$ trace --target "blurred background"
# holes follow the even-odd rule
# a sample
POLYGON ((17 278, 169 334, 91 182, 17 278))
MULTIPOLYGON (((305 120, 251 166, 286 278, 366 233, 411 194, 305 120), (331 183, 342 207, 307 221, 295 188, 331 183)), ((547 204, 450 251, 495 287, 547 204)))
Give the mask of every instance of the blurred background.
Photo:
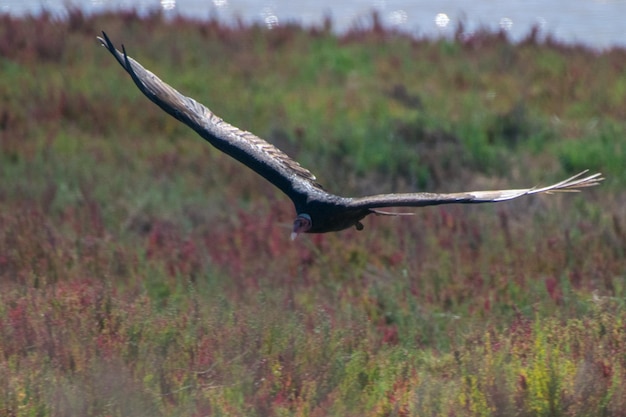
POLYGON ((65 2, 1 1, 0 28, 0 417, 9 416, 416 416, 626 416, 626 49, 622 49, 624 2, 472 2, 470 7, 448 2, 364 2, 310 3, 218 1, 84 2, 68 9, 65 2), (577 194, 530 197, 493 205, 428 207, 398 218, 369 216, 363 229, 289 239, 294 205, 272 185, 210 145, 146 99, 96 37, 103 30, 132 57, 186 95, 196 98, 230 123, 267 139, 312 171, 329 191, 349 195, 401 192, 520 188, 553 183, 587 169, 606 175, 605 183, 577 194))
POLYGON ((218 18, 222 22, 234 23, 240 21, 247 23, 260 22, 270 27, 287 23, 296 23, 307 26, 318 25, 327 17, 332 18, 334 29, 340 32, 361 24, 370 17, 372 11, 378 11, 382 24, 418 36, 450 36, 461 21, 468 36, 479 28, 502 29, 508 32, 513 40, 519 40, 534 27, 560 41, 579 42, 598 48, 607 48, 618 45, 626 46, 626 26, 623 21, 626 14, 626 1, 620 0, 515 0, 511 1, 477 0, 470 2, 459 0, 432 1, 386 0, 351 0, 339 2, 328 0, 297 2, 285 0, 74 0, 1 0, 0 12, 17 16, 36 13, 43 9, 55 15, 65 15, 68 6, 76 7, 86 13, 133 9, 142 14, 161 9, 169 16, 183 16, 196 19, 218 18))

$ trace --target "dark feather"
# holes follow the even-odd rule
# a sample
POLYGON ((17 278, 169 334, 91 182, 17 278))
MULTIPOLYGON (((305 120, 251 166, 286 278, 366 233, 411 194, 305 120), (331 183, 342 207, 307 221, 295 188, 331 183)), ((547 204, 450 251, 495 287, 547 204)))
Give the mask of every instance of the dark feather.
POLYGON ((137 86, 146 96, 169 114, 190 127, 214 146, 247 166, 271 182, 296 202, 301 200, 312 188, 322 189, 313 174, 273 145, 249 132, 241 130, 224 121, 203 105, 192 98, 183 95, 164 82, 127 55, 123 46, 123 53, 116 49, 104 31, 103 38, 98 38, 102 44, 112 53, 120 64, 131 76, 137 86))
POLYGON ((360 230, 364 227, 359 221, 370 214, 397 215, 378 209, 388 207, 416 207, 457 203, 468 204, 506 201, 526 195, 567 191, 577 191, 581 188, 597 185, 603 179, 599 173, 584 177, 586 171, 559 183, 540 188, 482 191, 442 194, 428 193, 386 194, 355 198, 347 198, 328 193, 316 182, 315 176, 274 146, 249 132, 241 130, 225 122, 200 103, 181 94, 127 55, 123 47, 123 53, 117 50, 103 31, 103 38, 98 38, 130 75, 137 86, 148 98, 172 116, 189 126, 215 147, 239 161, 267 179, 291 198, 298 214, 292 236, 302 232, 319 233, 342 230, 353 226, 360 230))
POLYGON ((469 204, 498 202, 510 200, 526 195, 543 193, 566 192, 576 192, 583 188, 597 185, 603 179, 599 173, 585 177, 581 177, 588 171, 586 170, 568 179, 546 187, 538 188, 480 191, 441 194, 429 193, 383 194, 352 199, 349 205, 355 208, 368 208, 372 209, 386 207, 416 207, 457 203, 469 204))

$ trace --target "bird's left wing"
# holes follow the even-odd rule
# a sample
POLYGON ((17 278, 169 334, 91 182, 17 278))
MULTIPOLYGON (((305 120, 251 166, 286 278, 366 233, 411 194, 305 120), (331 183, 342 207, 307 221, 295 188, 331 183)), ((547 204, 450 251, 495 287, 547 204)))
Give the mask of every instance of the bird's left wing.
POLYGON ((537 188, 483 191, 476 191, 438 194, 434 193, 423 193, 389 194, 377 195, 351 199, 349 206, 353 208, 366 208, 376 212, 375 208, 394 207, 417 207, 435 205, 459 203, 463 204, 500 202, 510 200, 527 195, 544 193, 548 194, 556 192, 576 192, 583 188, 598 185, 603 179, 600 173, 584 176, 588 171, 584 171, 572 177, 550 186, 537 188))
POLYGON ((206 107, 192 98, 185 96, 164 82, 127 55, 125 49, 121 52, 116 49, 104 31, 103 38, 98 38, 130 75, 137 86, 148 98, 172 116, 189 126, 215 147, 249 167, 272 183, 295 201, 306 197, 307 191, 312 188, 321 189, 314 175, 273 145, 249 132, 240 129, 225 122, 206 107))

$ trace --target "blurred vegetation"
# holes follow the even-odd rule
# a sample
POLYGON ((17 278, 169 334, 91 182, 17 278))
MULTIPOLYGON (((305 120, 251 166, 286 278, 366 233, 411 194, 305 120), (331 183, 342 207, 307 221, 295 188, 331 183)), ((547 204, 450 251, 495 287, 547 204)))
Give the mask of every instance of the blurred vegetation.
POLYGON ((214 21, 167 20, 158 14, 141 17, 131 12, 89 16, 69 9, 67 18, 0 16, 0 406, 0 416, 244 415, 273 416, 407 416, 411 415, 526 416, 626 416, 626 169, 626 50, 595 51, 579 45, 563 45, 533 32, 520 44, 511 44, 503 33, 457 34, 453 39, 416 39, 381 28, 376 22, 336 37, 330 21, 320 28, 224 26, 214 21), (349 195, 395 191, 484 189, 550 183, 587 168, 605 173, 606 183, 577 195, 536 197, 492 206, 425 208, 406 218, 367 218, 365 231, 306 236, 289 242, 292 204, 267 182, 212 148, 141 95, 127 75, 94 38, 103 30, 133 57, 182 92, 198 99, 231 123, 269 139, 314 172, 329 191, 349 195))

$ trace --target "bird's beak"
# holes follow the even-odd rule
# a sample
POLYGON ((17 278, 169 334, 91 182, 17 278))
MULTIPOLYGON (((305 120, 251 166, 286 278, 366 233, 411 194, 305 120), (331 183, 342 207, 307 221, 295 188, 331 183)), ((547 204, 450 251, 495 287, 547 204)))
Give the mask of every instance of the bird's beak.
POLYGON ((298 234, 297 232, 293 231, 290 236, 290 239, 293 241, 297 238, 298 234))

